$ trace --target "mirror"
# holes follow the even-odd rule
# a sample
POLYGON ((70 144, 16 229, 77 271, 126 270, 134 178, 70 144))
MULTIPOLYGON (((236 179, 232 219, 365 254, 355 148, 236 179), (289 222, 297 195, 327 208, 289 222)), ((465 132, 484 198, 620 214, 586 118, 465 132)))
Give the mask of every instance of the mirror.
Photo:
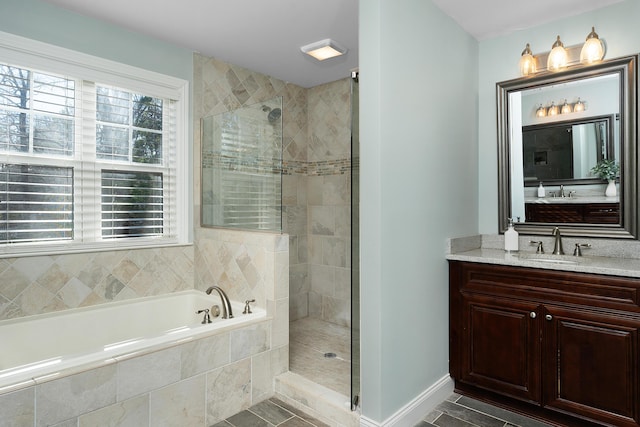
POLYGON ((561 226, 564 235, 637 239, 638 226, 636 104, 637 55, 605 61, 591 66, 573 66, 556 73, 545 72, 534 76, 497 83, 499 167, 499 231, 504 232, 509 218, 513 218, 517 230, 524 234, 549 234, 552 227, 561 226), (620 166, 619 178, 615 184, 617 194, 605 196, 606 181, 593 174, 592 169, 601 160, 611 160, 620 166), (546 114, 549 106, 558 106, 558 110, 546 115, 539 114, 543 109, 546 114), (567 103, 571 108, 561 114, 560 106, 567 103), (538 197, 538 188, 543 183, 544 197, 538 197), (579 102, 583 108, 573 109, 579 102))
POLYGON ((615 132, 616 138, 614 144, 614 126, 616 115, 593 117, 581 120, 568 120, 552 123, 526 126, 522 126, 523 162, 524 186, 537 186, 542 182, 547 185, 599 183, 599 179, 594 176, 591 169, 604 159, 619 160, 619 131, 615 132))

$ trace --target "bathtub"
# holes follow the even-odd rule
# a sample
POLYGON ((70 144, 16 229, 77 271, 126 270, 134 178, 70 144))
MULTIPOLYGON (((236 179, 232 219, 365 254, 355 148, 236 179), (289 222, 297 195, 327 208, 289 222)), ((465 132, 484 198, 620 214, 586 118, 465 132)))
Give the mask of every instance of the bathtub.
POLYGON ((192 290, 165 295, 143 298, 8 320, 0 321, 0 392, 75 373, 199 338, 247 325, 266 318, 266 311, 252 306, 252 314, 242 314, 244 304, 232 301, 234 318, 226 319, 211 316, 212 324, 201 324, 204 314, 196 314, 196 311, 221 304, 219 297, 192 290))

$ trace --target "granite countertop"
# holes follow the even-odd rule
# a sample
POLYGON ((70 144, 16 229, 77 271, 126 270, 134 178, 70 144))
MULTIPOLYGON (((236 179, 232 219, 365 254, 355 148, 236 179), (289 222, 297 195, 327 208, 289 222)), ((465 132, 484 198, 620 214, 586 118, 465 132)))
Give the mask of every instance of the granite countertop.
MULTIPOLYGON (((451 260, 544 269, 599 274, 625 277, 640 278, 640 258, 630 257, 636 255, 636 243, 629 242, 631 253, 620 253, 613 256, 601 256, 596 250, 594 255, 589 255, 590 249, 584 249, 582 257, 572 257, 573 246, 564 245, 566 255, 552 255, 550 242, 545 243, 546 254, 535 254, 535 246, 529 246, 526 236, 520 243, 521 251, 509 253, 495 246, 502 236, 474 236, 469 238, 457 239, 451 239, 446 259, 451 260), (488 240, 487 244, 483 244, 483 237, 488 240)), ((619 245, 623 242, 609 240, 603 242, 602 245, 619 245)), ((613 255, 610 250, 605 255, 613 255)), ((595 243, 590 243, 596 248, 595 243)))
POLYGON ((619 197, 589 196, 575 196, 571 197, 546 197, 542 198, 532 197, 525 197, 525 203, 544 204, 560 204, 593 203, 619 203, 619 197))

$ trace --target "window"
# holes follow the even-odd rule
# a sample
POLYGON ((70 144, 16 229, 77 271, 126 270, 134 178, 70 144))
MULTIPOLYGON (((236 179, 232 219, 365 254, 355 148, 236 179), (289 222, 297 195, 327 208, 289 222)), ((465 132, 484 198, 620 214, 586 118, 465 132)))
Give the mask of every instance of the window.
POLYGON ((76 250, 128 246, 135 247, 186 243, 187 227, 186 190, 187 156, 186 119, 187 83, 181 80, 0 33, 0 253, 76 250), (20 47, 28 47, 29 54, 13 52, 17 42, 20 47), (52 61, 51 48, 59 51, 52 61))

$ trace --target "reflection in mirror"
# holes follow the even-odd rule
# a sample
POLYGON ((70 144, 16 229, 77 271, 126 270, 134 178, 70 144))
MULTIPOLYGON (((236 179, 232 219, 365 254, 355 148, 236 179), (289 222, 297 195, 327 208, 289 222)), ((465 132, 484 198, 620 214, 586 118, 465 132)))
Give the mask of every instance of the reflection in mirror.
POLYGON ((202 141, 201 214, 202 226, 209 226, 281 232, 282 228, 281 214, 282 186, 282 97, 275 97, 268 101, 240 108, 217 115, 204 117, 201 122, 202 141))
POLYGON ((560 73, 547 73, 497 84, 499 140, 499 230, 505 231, 508 218, 513 218, 519 232, 526 234, 547 234, 553 226, 562 226, 565 235, 627 238, 637 238, 636 117, 636 56, 607 61, 587 67, 577 66, 560 73), (608 183, 592 173, 592 168, 603 159, 612 160, 621 167, 614 197, 610 189, 604 194, 608 183), (549 108, 564 105, 566 109, 549 108))
POLYGON ((614 115, 577 120, 564 121, 553 123, 526 126, 522 127, 524 186, 538 186, 539 182, 543 182, 547 185, 552 184, 579 184, 596 179, 590 170, 604 159, 611 159, 617 162, 619 158, 619 141, 616 137, 616 144, 614 148, 614 115))

